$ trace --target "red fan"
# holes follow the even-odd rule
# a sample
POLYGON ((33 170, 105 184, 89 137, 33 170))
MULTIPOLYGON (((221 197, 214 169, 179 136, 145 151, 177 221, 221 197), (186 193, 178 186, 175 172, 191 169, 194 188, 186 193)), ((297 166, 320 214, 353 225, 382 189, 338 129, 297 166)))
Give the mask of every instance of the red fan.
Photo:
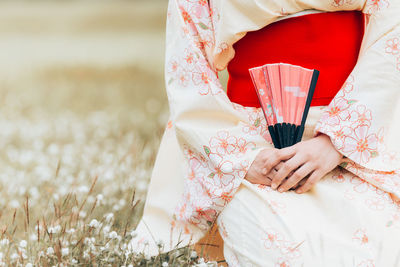
POLYGON ((282 148, 290 146, 300 141, 303 135, 305 122, 319 75, 319 71, 309 69, 294 65, 281 63, 275 64, 267 64, 262 66, 249 69, 257 94, 267 122, 271 138, 276 148, 282 148))

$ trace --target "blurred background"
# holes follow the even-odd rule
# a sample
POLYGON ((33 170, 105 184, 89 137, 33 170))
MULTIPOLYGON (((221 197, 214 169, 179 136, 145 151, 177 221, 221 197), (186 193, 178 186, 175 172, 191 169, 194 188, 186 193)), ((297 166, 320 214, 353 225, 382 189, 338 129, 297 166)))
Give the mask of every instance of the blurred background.
POLYGON ((120 0, 106 1, 51 0, 0 1, 0 224, 0 265, 33 262, 43 253, 48 256, 48 264, 53 260, 71 262, 85 259, 84 254, 74 250, 81 236, 89 236, 86 227, 94 220, 101 223, 106 217, 110 227, 103 231, 96 232, 99 242, 107 242, 108 235, 114 228, 118 236, 133 228, 140 217, 144 199, 159 143, 168 119, 168 106, 163 77, 164 61, 165 27, 167 0, 120 0), (69 249, 68 253, 60 252, 62 248, 69 249), (53 249, 54 254, 48 253, 49 248, 53 249), (54 238, 59 233, 59 241, 54 238))

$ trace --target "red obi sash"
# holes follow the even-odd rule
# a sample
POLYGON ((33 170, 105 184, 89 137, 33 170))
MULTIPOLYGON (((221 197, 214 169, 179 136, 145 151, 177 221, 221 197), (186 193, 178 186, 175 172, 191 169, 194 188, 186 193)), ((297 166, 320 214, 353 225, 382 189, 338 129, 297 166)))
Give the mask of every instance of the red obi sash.
POLYGON ((283 62, 319 70, 320 74, 311 104, 311 106, 328 105, 332 99, 336 95, 356 64, 364 32, 364 15, 359 11, 342 11, 338 12, 316 13, 287 19, 273 23, 259 30, 247 33, 244 37, 234 44, 235 56, 229 63, 227 68, 229 75, 227 94, 231 101, 246 106, 260 107, 258 100, 248 69, 269 63, 276 63, 283 62))

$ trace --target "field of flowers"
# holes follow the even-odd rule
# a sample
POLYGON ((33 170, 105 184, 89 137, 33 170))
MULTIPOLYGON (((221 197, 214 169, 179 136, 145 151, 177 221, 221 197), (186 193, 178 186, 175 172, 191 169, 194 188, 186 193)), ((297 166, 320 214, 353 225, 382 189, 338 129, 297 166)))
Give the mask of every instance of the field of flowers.
POLYGON ((1 1, 0 7, 0 113, 0 266, 173 266, 208 265, 187 248, 151 259, 132 254, 127 245, 141 214, 149 178, 163 130, 167 122, 168 110, 163 78, 164 36, 166 1, 1 1))

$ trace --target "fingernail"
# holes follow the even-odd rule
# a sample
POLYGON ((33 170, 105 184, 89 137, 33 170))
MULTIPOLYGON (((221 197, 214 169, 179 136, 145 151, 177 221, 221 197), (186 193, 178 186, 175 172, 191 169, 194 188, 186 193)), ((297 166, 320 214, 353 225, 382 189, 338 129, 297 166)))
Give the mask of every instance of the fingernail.
POLYGON ((267 174, 267 170, 265 169, 263 169, 262 172, 265 176, 267 174))
POLYGON ((275 190, 277 187, 277 185, 273 183, 271 184, 271 188, 275 190))
POLYGON ((283 188, 279 188, 278 190, 281 194, 283 192, 283 188))
POLYGON ((294 192, 299 193, 303 192, 299 189, 298 189, 294 192))

